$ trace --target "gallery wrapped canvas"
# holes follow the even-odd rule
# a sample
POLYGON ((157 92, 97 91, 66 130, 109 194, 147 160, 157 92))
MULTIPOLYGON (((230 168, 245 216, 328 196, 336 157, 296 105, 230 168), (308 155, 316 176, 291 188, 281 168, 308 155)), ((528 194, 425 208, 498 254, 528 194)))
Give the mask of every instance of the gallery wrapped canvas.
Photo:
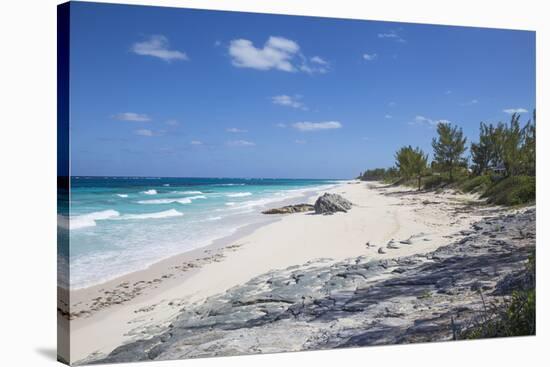
POLYGON ((179 359, 535 335, 535 221, 536 177, 535 32, 527 31, 159 7, 70 2, 58 6, 58 359, 74 365, 179 359))

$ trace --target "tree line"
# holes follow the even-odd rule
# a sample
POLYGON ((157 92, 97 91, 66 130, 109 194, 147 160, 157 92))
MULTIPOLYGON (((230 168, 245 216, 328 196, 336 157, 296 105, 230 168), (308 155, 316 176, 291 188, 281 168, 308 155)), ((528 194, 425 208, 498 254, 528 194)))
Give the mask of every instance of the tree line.
POLYGON ((479 140, 467 146, 467 139, 459 126, 443 122, 437 124, 437 135, 432 139, 433 159, 429 163, 429 155, 418 147, 414 148, 410 145, 401 147, 395 154, 395 166, 390 168, 382 168, 370 169, 360 174, 359 178, 363 180, 415 180, 419 190, 422 186, 422 178, 426 176, 438 175, 446 183, 453 183, 458 176, 479 176, 492 175, 504 178, 516 176, 535 176, 536 170, 536 110, 532 116, 522 128, 519 114, 513 114, 509 123, 500 122, 496 124, 480 122, 479 140), (466 155, 469 147, 470 155, 466 155))

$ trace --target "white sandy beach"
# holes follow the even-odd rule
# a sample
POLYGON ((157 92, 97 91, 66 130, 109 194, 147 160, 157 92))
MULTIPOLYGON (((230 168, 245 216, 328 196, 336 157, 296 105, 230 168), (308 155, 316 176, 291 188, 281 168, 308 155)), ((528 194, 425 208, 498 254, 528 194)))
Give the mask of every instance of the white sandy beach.
MULTIPOLYGON (((162 261, 145 270, 133 273, 101 285, 71 292, 71 314, 75 315, 71 323, 71 361, 79 361, 93 354, 99 355, 108 353, 118 346, 138 337, 143 338, 166 327, 177 312, 190 303, 197 302, 241 284, 256 276, 272 270, 302 264, 318 258, 329 258, 335 261, 363 255, 373 259, 393 258, 432 251, 443 244, 448 244, 452 236, 479 218, 456 209, 475 199, 471 196, 448 193, 420 193, 401 187, 385 187, 381 184, 352 181, 338 186, 328 191, 340 194, 355 205, 349 212, 325 216, 305 213, 272 216, 273 222, 258 228, 247 228, 228 238, 203 248, 162 261), (397 242, 408 239, 412 236, 423 237, 409 246, 400 246, 396 249, 386 248, 386 244, 393 239, 397 242), (379 247, 384 247, 385 253, 379 253, 379 247)), ((313 203, 316 197, 312 197, 309 202, 313 203)))

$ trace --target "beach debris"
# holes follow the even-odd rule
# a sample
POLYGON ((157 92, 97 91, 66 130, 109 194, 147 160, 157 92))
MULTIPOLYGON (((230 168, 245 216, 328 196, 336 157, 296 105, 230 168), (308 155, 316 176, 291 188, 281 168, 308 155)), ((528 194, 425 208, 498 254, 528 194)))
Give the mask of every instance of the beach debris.
POLYGON ((340 195, 336 194, 325 193, 317 199, 314 205, 314 207, 316 214, 332 214, 336 212, 346 212, 351 209, 352 203, 340 195))
POLYGON ((405 244, 412 245, 413 241, 412 243, 412 236, 408 238, 408 239, 400 241, 401 244, 405 244))
POLYGON ((390 249, 399 249, 399 246, 395 243, 394 239, 392 239, 387 243, 386 247, 390 249))
POLYGON ((381 246, 378 250, 378 253, 381 254, 385 254, 386 252, 386 250, 382 247, 381 246))
POLYGON ((157 305, 155 304, 152 305, 143 307, 133 311, 135 312, 133 313, 145 313, 153 311, 157 305))
POLYGON ((294 213, 311 211, 315 210, 313 205, 307 204, 295 204, 297 205, 293 205, 283 206, 284 207, 270 209, 262 212, 262 214, 289 214, 294 213))
POLYGON ((423 200, 421 203, 424 205, 440 204, 440 202, 427 200, 423 200))

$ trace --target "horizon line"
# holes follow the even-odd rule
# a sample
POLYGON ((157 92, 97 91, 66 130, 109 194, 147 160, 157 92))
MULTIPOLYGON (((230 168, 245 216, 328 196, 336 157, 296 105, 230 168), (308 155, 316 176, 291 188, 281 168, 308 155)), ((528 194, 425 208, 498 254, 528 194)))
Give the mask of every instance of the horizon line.
POLYGON ((325 178, 316 178, 300 177, 296 178, 284 177, 236 177, 204 176, 151 176, 129 175, 115 176, 117 175, 71 175, 69 176, 56 176, 59 178, 67 177, 72 178, 135 178, 158 179, 170 178, 175 179, 187 179, 191 178, 196 179, 239 179, 243 180, 256 179, 276 179, 299 180, 305 180, 303 179, 312 180, 352 180, 356 178, 333 178, 329 177, 325 178))

